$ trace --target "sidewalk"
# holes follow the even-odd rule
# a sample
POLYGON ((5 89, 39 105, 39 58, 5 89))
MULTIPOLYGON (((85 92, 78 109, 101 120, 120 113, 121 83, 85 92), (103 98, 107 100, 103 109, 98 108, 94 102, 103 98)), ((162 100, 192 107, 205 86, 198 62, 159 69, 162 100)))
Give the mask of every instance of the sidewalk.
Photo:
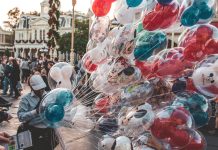
MULTIPOLYGON (((81 130, 77 129, 59 128, 58 131, 60 134, 60 139, 61 137, 63 143, 62 144, 65 149, 66 150, 74 150, 72 149, 81 150, 97 150, 98 141, 100 136, 95 132, 82 132, 81 130)), ((0 130, 3 131, 7 132, 11 135, 12 135, 16 134, 17 130, 17 129, 20 124, 17 117, 17 112, 20 100, 21 99, 16 100, 6 96, 5 99, 13 103, 8 112, 13 116, 13 120, 12 118, 8 124, 8 122, 4 122, 0 124, 0 130)), ((209 125, 201 129, 202 133, 203 133, 207 141, 207 150, 218 150, 218 135, 214 135, 212 136, 207 133, 209 129, 214 127, 213 120, 209 125)), ((22 96, 30 91, 29 87, 26 85, 24 85, 24 89, 22 93, 22 96)), ((60 145, 56 148, 56 150, 60 150, 62 149, 60 145)))

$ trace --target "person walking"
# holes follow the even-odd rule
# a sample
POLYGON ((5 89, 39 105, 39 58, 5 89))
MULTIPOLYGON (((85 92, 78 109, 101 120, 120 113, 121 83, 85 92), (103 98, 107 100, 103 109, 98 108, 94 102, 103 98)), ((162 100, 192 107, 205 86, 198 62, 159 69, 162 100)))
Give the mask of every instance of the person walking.
MULTIPOLYGON (((23 123, 23 126, 25 123, 25 130, 28 130, 31 132, 33 145, 32 147, 28 148, 28 150, 52 150, 57 146, 58 142, 58 140, 54 131, 54 129, 49 128, 48 129, 47 124, 44 123, 42 118, 40 117, 39 110, 39 106, 41 101, 46 94, 45 90, 46 86, 41 76, 39 75, 35 75, 31 76, 28 83, 31 89, 31 92, 22 97, 17 114, 18 115, 18 119, 23 123)), ((23 128, 20 128, 20 130, 24 130, 23 128)), ((18 128, 18 133, 20 132, 18 128)))
POLYGON ((11 78, 13 69, 12 66, 12 60, 15 58, 11 57, 10 56, 9 61, 7 64, 6 62, 4 74, 3 87, 3 95, 7 95, 8 87, 9 83, 10 85, 10 96, 13 96, 13 88, 12 81, 10 80, 12 77, 11 78))
POLYGON ((30 74, 30 68, 29 64, 28 59, 24 59, 21 63, 22 77, 22 83, 26 82, 30 74))
POLYGON ((11 83, 12 81, 13 91, 15 92, 15 96, 13 98, 17 99, 20 95, 21 96, 17 87, 20 80, 20 68, 18 64, 16 59, 13 59, 12 62, 12 75, 10 77, 11 83))

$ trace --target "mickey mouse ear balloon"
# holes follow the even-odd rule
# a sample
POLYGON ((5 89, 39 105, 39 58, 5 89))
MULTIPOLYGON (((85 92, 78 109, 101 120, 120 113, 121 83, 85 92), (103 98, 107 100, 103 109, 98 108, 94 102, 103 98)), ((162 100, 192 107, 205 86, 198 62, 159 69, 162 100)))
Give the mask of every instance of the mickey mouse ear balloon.
POLYGON ((67 89, 59 88, 54 90, 53 90, 46 95, 43 99, 41 103, 40 102, 39 111, 40 115, 43 121, 47 126, 55 128, 59 126, 65 115, 65 111, 68 106, 73 102, 74 97, 71 91, 67 89))
POLYGON ((198 91, 207 96, 212 97, 217 97, 218 95, 218 70, 217 72, 218 64, 218 56, 217 54, 215 55, 211 55, 206 58, 199 63, 197 65, 195 69, 192 77, 194 84, 198 91))
POLYGON ((191 6, 186 9, 183 13, 181 17, 181 24, 185 26, 192 26, 198 24, 202 24, 209 23, 212 19, 215 13, 215 0, 194 0, 194 1, 191 6))
POLYGON ((63 88, 72 89, 72 80, 73 80, 76 73, 74 69, 70 64, 62 62, 58 63, 53 66, 52 67, 49 72, 48 77, 48 83, 50 88, 52 89, 59 88, 63 88))

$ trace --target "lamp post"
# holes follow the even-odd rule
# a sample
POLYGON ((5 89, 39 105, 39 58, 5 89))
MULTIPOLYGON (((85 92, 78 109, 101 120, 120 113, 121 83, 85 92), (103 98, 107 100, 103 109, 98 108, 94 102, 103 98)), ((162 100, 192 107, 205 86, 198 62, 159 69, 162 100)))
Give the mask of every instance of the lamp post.
POLYGON ((73 11, 72 18, 72 27, 71 42, 71 46, 70 61, 73 66, 74 64, 74 39, 75 25, 75 7, 77 0, 72 0, 73 11))

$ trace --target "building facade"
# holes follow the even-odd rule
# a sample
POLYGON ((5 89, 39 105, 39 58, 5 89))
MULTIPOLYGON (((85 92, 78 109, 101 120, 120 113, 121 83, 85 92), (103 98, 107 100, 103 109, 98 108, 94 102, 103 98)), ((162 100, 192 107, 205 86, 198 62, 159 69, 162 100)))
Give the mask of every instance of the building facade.
POLYGON ((13 37, 13 32, 3 30, 0 26, 0 56, 1 56, 8 50, 11 54, 12 56, 13 54, 13 40, 14 42, 13 37))
MULTIPOLYGON (((48 12, 49 10, 49 5, 48 0, 44 0, 41 4, 40 2, 41 8, 41 12, 39 13, 35 12, 35 13, 22 14, 20 18, 19 22, 15 30, 14 50, 15 56, 16 57, 24 57, 24 58, 28 56, 31 57, 37 57, 41 55, 43 55, 43 53, 48 53, 53 57, 57 57, 57 55, 61 55, 62 54, 57 54, 57 51, 52 52, 52 51, 48 52, 47 42, 48 42, 47 34, 49 30, 48 20, 49 18, 48 12)), ((68 11, 70 12, 61 13, 60 20, 59 18, 60 26, 59 31, 60 35, 64 34, 65 33, 72 32, 72 12, 68 11)), ((77 12, 75 14, 76 19, 85 19, 86 17, 84 14, 77 12)))

